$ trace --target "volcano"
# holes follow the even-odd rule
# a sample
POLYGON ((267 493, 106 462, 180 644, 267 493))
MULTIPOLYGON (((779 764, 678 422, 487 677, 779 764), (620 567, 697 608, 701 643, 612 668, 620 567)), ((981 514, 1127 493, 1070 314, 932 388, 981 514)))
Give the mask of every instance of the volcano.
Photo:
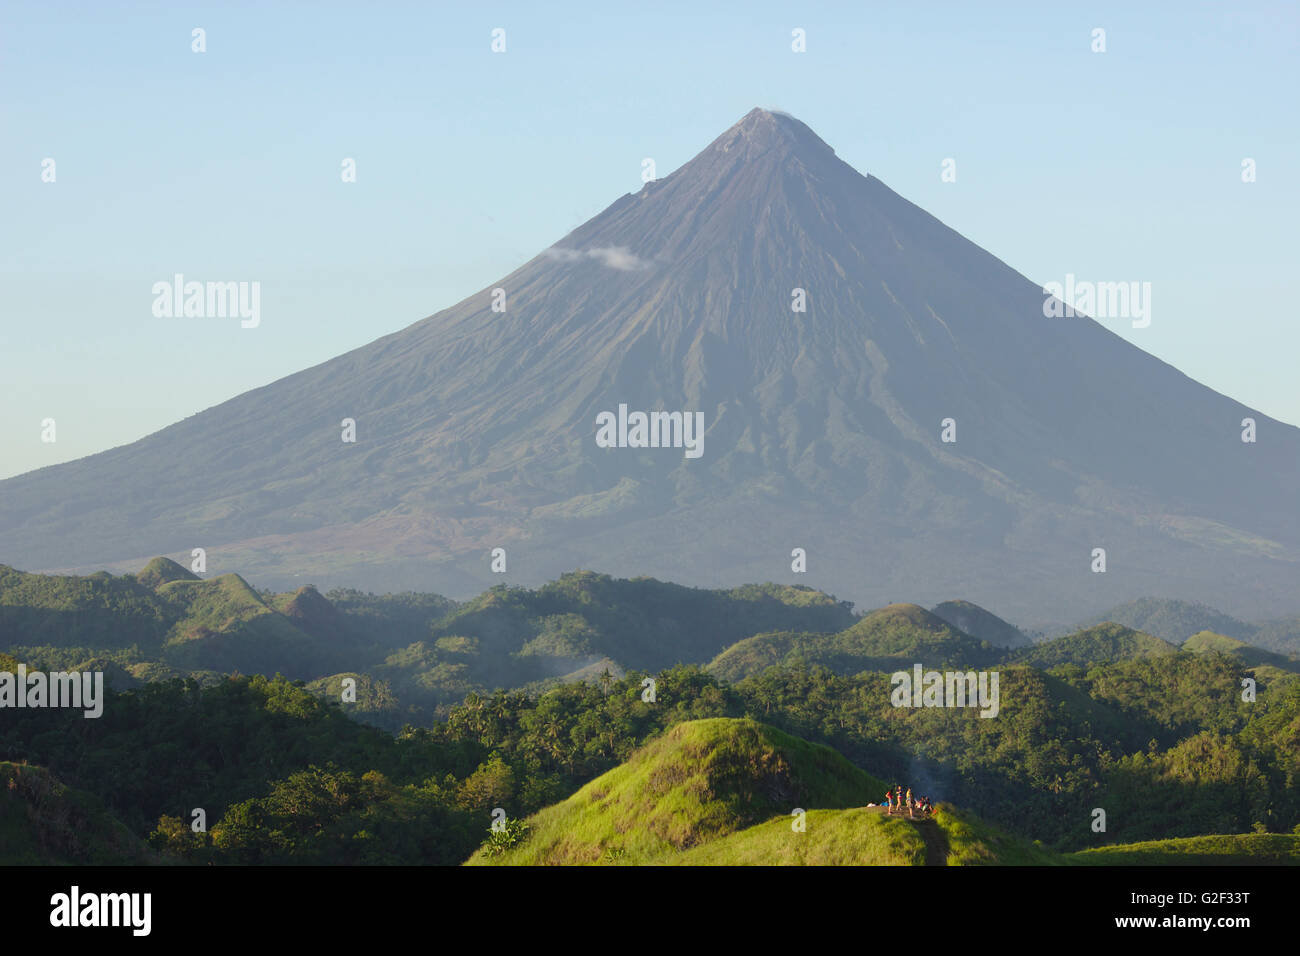
POLYGON ((1291 611, 1300 562, 1300 431, 1206 388, 1082 315, 1047 317, 1043 289, 842 159, 799 120, 756 108, 677 171, 624 197, 506 277, 452 307, 346 354, 230 400, 129 445, 0 482, 0 562, 35 570, 136 569, 152 556, 206 548, 210 570, 234 570, 267 587, 312 582, 464 595, 496 582, 536 584, 577 567, 713 587, 762 580, 808 584, 869 605, 967 598, 1018 621, 1069 619, 1142 595, 1193 597, 1250 616, 1291 611), (673 437, 698 423, 697 455, 673 437), (492 573, 494 548, 505 549, 506 574, 492 573), (1257 441, 1242 442, 1243 418, 1255 419, 1257 441), (344 418, 355 422, 355 442, 342 441, 344 418))

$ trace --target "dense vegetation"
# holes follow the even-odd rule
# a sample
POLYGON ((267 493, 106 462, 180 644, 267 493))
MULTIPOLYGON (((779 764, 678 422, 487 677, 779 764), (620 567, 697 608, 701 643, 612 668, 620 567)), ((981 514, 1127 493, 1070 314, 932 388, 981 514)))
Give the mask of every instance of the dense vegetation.
MULTIPOLYGON (((391 735, 352 721, 340 708, 283 679, 237 678, 206 688, 193 681, 152 685, 117 696, 97 722, 63 712, 27 711, 4 725, 0 756, 47 766, 66 782, 94 794, 120 819, 159 848, 194 860, 299 862, 460 862, 482 841, 494 807, 517 819, 555 803, 629 758, 639 746, 687 719, 747 716, 834 748, 879 780, 902 779, 1015 832, 1065 850, 1127 841, 1259 830, 1287 833, 1300 822, 1300 685, 1264 689, 1256 704, 1242 703, 1235 689, 1241 670, 1230 657, 1181 655, 1062 670, 1058 677, 1023 667, 1003 671, 1002 713, 996 721, 942 708, 896 709, 888 705, 885 675, 839 676, 827 670, 777 670, 730 686, 691 667, 658 674, 655 703, 645 702, 639 673, 607 684, 570 684, 533 698, 519 691, 472 697, 432 727, 391 735), (1105 835, 1090 832, 1091 809, 1106 807, 1111 823, 1105 835), (211 833, 196 836, 187 827, 194 808, 205 809, 211 833), (1188 685, 1206 689, 1204 696, 1182 694, 1188 685), (1130 696, 1139 686, 1152 688, 1149 698, 1130 696)), ((880 801, 869 789, 854 798, 857 805, 880 801)))
POLYGON ((69 863, 104 865, 152 862, 154 858, 140 839, 107 812, 95 797, 66 787, 43 768, 0 761, 0 862, 13 865, 69 863))
POLYGON ((737 680, 771 667, 823 666, 843 675, 869 670, 907 669, 917 660, 934 667, 962 666, 978 668, 998 662, 1005 652, 957 630, 916 604, 894 604, 867 614, 843 631, 828 634, 784 633, 761 634, 732 644, 709 664, 709 671, 729 680, 737 680))
POLYGON ((1176 653, 1177 649, 1174 645, 1151 635, 1114 623, 1103 623, 1085 629, 1073 634, 1046 641, 1019 650, 1009 656, 1008 660, 1046 668, 1066 664, 1087 665, 1094 662, 1124 660, 1133 658, 1176 653))
POLYGON ((741 863, 770 852, 786 862, 913 861, 942 843, 948 862, 1070 862, 1075 850, 1215 835, 1218 844, 1169 844, 1108 858, 1122 863, 1183 846, 1200 860, 1232 846, 1273 861, 1289 858, 1289 843, 1226 841, 1233 834, 1289 835, 1300 823, 1300 686, 1287 659, 1216 634, 1200 635, 1181 649, 1114 623, 1025 649, 998 648, 913 605, 893 605, 860 617, 819 591, 769 586, 711 592, 577 573, 536 591, 498 587, 463 607, 422 595, 258 594, 233 575, 198 582, 179 566, 155 563, 138 577, 45 578, 6 571, 0 578, 0 621, 31 623, 22 643, 6 630, 0 669, 95 661, 109 665, 117 687, 96 721, 70 711, 0 710, 0 757, 11 769, 0 858, 14 862, 145 859, 145 842, 164 859, 224 863, 461 863, 487 840, 497 856, 616 862, 662 859, 741 863), (889 673, 915 662, 999 670, 1001 702, 996 720, 967 709, 892 707, 889 673), (385 664, 303 680, 225 674, 201 665, 281 653, 304 642, 307 654, 376 654, 385 664), (862 815, 895 779, 946 802, 938 830, 913 832, 862 815), (624 820, 619 841, 581 821, 558 824, 582 798, 624 820), (803 804, 821 828, 800 845, 783 840, 789 822, 770 819, 803 804), (497 674, 536 678, 541 660, 559 672, 507 689, 487 690, 484 681, 497 674), (356 702, 343 702, 342 677, 351 672, 359 682, 356 702), (488 834, 497 807, 511 820, 504 831, 488 834), (1108 814, 1104 833, 1090 827, 1097 807, 1108 814), (85 839, 70 840, 64 822, 73 818, 85 839), (1254 701, 1242 693, 1246 677, 1256 681, 1254 701), (201 808, 207 832, 190 828, 201 808))
POLYGON ((0 647, 43 669, 104 670, 119 689, 171 677, 191 677, 208 683, 225 673, 278 674, 309 681, 321 693, 336 694, 347 676, 359 681, 358 708, 373 723, 396 732, 408 723, 426 724, 472 692, 484 693, 503 686, 541 690, 558 682, 633 668, 656 670, 684 662, 704 662, 731 643, 778 626, 814 633, 840 631, 855 622, 851 605, 804 586, 754 585, 726 590, 695 589, 644 578, 629 580, 576 571, 538 589, 497 586, 462 606, 439 596, 406 593, 379 596, 341 588, 323 596, 310 584, 286 595, 256 591, 235 573, 202 580, 169 559, 157 558, 137 575, 73 577, 28 574, 0 566, 0 647))
POLYGON ((1201 631, 1188 638, 1182 645, 1183 649, 1195 653, 1221 653, 1234 657, 1253 672, 1272 673, 1275 677, 1277 671, 1300 673, 1300 659, 1266 650, 1227 636, 1208 631, 1201 631))

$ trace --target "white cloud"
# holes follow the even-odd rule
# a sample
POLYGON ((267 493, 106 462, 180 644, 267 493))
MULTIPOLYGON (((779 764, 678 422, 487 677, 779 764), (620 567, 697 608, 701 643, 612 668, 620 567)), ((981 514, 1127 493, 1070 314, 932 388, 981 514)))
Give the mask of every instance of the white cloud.
POLYGON ((580 250, 551 247, 543 253, 548 257, 559 261, 570 262, 585 258, 595 259, 606 267, 620 271, 640 271, 650 267, 651 262, 640 258, 621 245, 580 250))

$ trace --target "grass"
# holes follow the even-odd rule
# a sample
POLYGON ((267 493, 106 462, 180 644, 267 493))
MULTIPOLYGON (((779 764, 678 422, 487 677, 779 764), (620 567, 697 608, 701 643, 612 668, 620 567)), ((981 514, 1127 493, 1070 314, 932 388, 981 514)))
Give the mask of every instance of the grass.
POLYGON ((144 586, 155 590, 165 584, 180 580, 191 581, 198 580, 197 576, 176 562, 164 557, 156 557, 149 562, 136 576, 137 581, 144 586))
POLYGON ((529 819, 531 834, 521 845, 489 861, 476 854, 469 863, 531 864, 656 863, 754 825, 778 818, 788 827, 791 810, 855 807, 886 786, 853 766, 832 749, 806 742, 751 720, 717 719, 680 723, 633 754, 627 762, 587 784, 567 800, 546 808, 529 819))
POLYGON ((1159 865, 1198 865, 1213 866, 1236 865, 1300 865, 1300 835, 1251 833, 1241 834, 1210 835, 1124 844, 1090 849, 1067 855, 1070 862, 1079 865, 1136 866, 1159 865))
POLYGON ((159 592, 170 598, 184 603, 186 615, 175 627, 169 643, 177 643, 192 640, 206 631, 223 631, 261 617, 268 617, 274 613, 244 580, 235 574, 227 574, 213 579, 199 580, 176 580, 160 586, 159 592))
POLYGON ((947 804, 940 804, 935 815, 935 821, 946 836, 949 847, 947 866, 994 865, 1031 866, 1060 865, 1067 862, 1060 854, 1027 840, 1012 836, 966 812, 953 808, 947 804))
POLYGON ((791 817, 780 817, 658 861, 675 865, 818 865, 919 866, 925 863, 926 845, 917 828, 903 819, 887 817, 874 809, 862 807, 848 810, 812 810, 807 813, 804 832, 794 832, 791 817))

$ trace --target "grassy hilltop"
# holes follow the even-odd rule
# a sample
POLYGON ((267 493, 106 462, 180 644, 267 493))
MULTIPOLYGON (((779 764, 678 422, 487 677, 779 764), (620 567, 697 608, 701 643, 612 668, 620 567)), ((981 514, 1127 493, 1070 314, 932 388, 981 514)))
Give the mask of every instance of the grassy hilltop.
POLYGON ((887 785, 852 766, 836 753, 748 719, 710 719, 681 723, 633 754, 628 761, 587 784, 571 797, 510 826, 510 834, 470 857, 468 865, 1010 865, 1014 866, 1300 864, 1300 837, 1280 834, 1234 834, 1116 845, 1073 853, 1060 853, 1007 833, 970 812, 941 803, 931 819, 906 819, 869 806, 887 785), (805 810, 802 830, 794 827, 796 809, 805 810))
POLYGON ((625 763, 589 783, 568 799, 535 815, 528 824, 535 833, 517 850, 494 862, 535 863, 652 862, 798 808, 848 807, 863 804, 886 787, 827 747, 814 745, 752 720, 713 719, 681 723, 637 752, 625 763))
POLYGON ((663 865, 1057 865, 1066 858, 1004 832, 946 804, 929 820, 888 816, 875 804, 889 785, 854 767, 829 748, 812 744, 750 719, 711 719, 682 723, 636 752, 627 762, 584 786, 575 795, 528 818, 517 844, 491 856, 481 850, 467 861, 470 865, 640 864, 663 865), (806 811, 803 830, 794 830, 796 808, 806 811))

